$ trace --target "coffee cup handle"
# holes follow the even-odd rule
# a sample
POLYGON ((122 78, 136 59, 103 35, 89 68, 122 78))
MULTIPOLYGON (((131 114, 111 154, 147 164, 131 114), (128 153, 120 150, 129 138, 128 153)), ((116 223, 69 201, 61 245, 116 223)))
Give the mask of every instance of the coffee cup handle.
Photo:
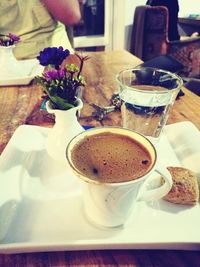
POLYGON ((163 165, 159 163, 155 168, 155 170, 153 170, 159 174, 160 175, 156 177, 154 176, 150 176, 145 180, 140 189, 137 196, 137 200, 140 201, 149 201, 161 199, 163 197, 169 192, 172 187, 172 183, 173 184, 171 175, 167 169, 166 167, 162 166, 163 165), (161 184, 160 179, 162 178, 160 177, 161 175, 164 180, 164 184, 161 184))

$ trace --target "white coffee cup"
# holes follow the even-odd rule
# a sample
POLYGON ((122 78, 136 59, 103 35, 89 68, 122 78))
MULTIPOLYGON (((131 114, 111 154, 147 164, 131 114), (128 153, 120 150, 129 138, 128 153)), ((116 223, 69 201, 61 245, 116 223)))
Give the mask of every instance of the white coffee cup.
POLYGON ((156 148, 146 137, 136 132, 124 128, 116 127, 98 127, 100 128, 95 128, 82 132, 71 140, 67 147, 67 159, 74 172, 81 181, 83 197, 85 212, 89 220, 99 225, 106 227, 116 227, 124 224, 131 213, 134 203, 141 200, 148 201, 160 199, 168 193, 172 186, 172 179, 170 174, 166 168, 162 167, 158 164, 156 148), (101 183, 100 181, 92 179, 83 174, 75 165, 71 156, 75 145, 85 138, 85 137, 108 132, 114 134, 118 134, 127 136, 139 143, 149 151, 152 161, 152 163, 147 173, 141 177, 130 181, 113 183, 105 182, 101 183), (151 176, 152 172, 157 172, 159 176, 151 176), (160 183, 161 175, 164 180, 164 184, 160 183))

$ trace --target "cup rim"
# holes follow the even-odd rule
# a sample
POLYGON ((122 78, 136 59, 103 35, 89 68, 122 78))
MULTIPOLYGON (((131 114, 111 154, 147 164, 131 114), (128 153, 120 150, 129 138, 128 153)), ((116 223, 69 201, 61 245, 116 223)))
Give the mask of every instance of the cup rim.
MULTIPOLYGON (((157 162, 157 151, 154 144, 145 136, 136 131, 130 130, 130 129, 118 126, 105 126, 101 127, 96 127, 83 131, 72 138, 68 144, 67 143, 66 152, 66 157, 69 164, 72 169, 81 179, 82 180, 88 183, 99 185, 107 185, 111 186, 128 185, 140 182, 146 179, 149 174, 155 169, 155 166, 157 162), (102 130, 100 131, 105 132, 113 129, 117 129, 129 132, 129 133, 133 133, 137 135, 142 137, 148 143, 149 143, 153 150, 155 159, 151 167, 145 174, 145 175, 138 177, 136 179, 128 181, 114 183, 116 182, 100 182, 93 179, 89 178, 86 176, 76 168, 75 167, 69 155, 70 154, 69 149, 72 144, 78 137, 83 136, 79 141, 85 138, 87 132, 92 132, 93 130, 95 135, 95 131, 102 130)), ((122 134, 123 136, 123 133, 119 133, 122 134)))
MULTIPOLYGON (((160 72, 162 72, 168 74, 173 77, 179 80, 179 85, 175 88, 168 90, 171 91, 175 91, 180 89, 183 85, 183 79, 178 75, 169 71, 163 69, 151 67, 137 67, 133 68, 128 68, 120 71, 116 76, 116 80, 119 84, 124 85, 119 79, 120 74, 125 72, 128 71, 132 71, 143 70, 147 69, 154 70, 160 72)), ((152 91, 145 90, 141 90, 137 88, 131 87, 136 91, 146 93, 152 93, 152 91)), ((167 91, 162 91, 154 90, 153 93, 165 94, 166 92, 167 91)))

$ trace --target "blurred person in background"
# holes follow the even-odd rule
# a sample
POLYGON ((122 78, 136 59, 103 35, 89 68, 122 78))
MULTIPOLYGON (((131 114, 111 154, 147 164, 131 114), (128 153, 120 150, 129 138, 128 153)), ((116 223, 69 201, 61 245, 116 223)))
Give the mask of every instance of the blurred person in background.
POLYGON ((104 32, 104 0, 85 0, 84 7, 84 17, 83 17, 87 31, 86 34, 89 35, 94 35, 103 34, 104 32))
POLYGON ((68 49, 73 52, 71 45, 66 32, 66 26, 76 24, 80 21, 81 17, 80 9, 78 0, 14 0, 10 1, 6 0, 0 0, 0 35, 6 35, 10 33, 14 34, 20 37, 20 42, 17 43, 14 49, 14 54, 17 59, 28 59, 37 57, 40 51, 47 47, 56 47, 63 46, 64 49, 68 49))

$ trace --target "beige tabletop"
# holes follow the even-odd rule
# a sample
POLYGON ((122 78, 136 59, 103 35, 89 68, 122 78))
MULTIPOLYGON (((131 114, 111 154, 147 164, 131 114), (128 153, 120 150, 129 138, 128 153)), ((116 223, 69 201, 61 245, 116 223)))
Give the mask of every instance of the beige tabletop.
MULTIPOLYGON (((60 266, 122 266, 149 267, 174 266, 178 267, 182 266, 195 267, 200 266, 200 253, 196 251, 166 250, 90 250, 86 251, 78 251, 27 253, 6 255, 0 254, 0 266, 5 267, 17 266, 21 267, 30 266, 60 266)), ((17 127, 23 124, 36 125, 48 127, 52 127, 54 121, 45 111, 40 109, 43 93, 40 87, 33 82, 27 86, 20 86, 0 87, 0 153, 3 151, 17 127)), ((87 61, 84 67, 84 74, 87 79, 87 85, 84 90, 83 96, 84 106, 81 112, 82 117, 89 116, 94 110, 90 104, 96 104, 103 107, 110 105, 110 100, 116 89, 115 76, 119 71, 128 68, 137 66, 142 61, 125 51, 114 51, 110 52, 92 52, 88 53, 91 59, 87 61)), ((200 98, 184 88, 185 95, 176 101, 167 123, 169 124, 181 121, 191 121, 200 130, 200 118, 199 114, 200 98)), ((80 120, 81 124, 86 125, 121 125, 121 119, 120 112, 116 111, 107 115, 103 121, 99 121, 89 118, 80 120)), ((74 61, 73 55, 68 61, 74 61)))

